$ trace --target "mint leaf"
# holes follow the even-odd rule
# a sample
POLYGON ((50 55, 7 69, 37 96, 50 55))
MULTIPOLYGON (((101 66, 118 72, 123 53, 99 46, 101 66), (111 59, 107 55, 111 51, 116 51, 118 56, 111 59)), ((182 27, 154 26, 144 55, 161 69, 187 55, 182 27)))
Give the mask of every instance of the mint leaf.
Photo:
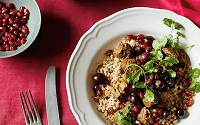
POLYGON ((179 36, 176 36, 179 37, 180 35, 180 37, 184 38, 186 36, 179 32, 175 33, 179 36))
POLYGON ((162 65, 166 67, 168 64, 168 66, 172 66, 174 64, 178 64, 179 62, 179 60, 177 58, 173 57, 165 57, 165 59, 161 60, 159 63, 159 65, 162 65))
POLYGON ((150 58, 153 60, 162 60, 163 56, 162 51, 160 50, 151 49, 153 50, 150 52, 150 58))
POLYGON ((149 69, 153 67, 154 65, 154 60, 151 60, 149 61, 144 64, 145 68, 145 69, 149 69))
POLYGON ((196 68, 195 69, 191 69, 193 70, 187 72, 186 76, 188 76, 186 77, 190 79, 195 78, 199 78, 200 74, 200 69, 196 68))
POLYGON ((188 90, 193 91, 194 91, 197 84, 197 82, 196 78, 192 78, 192 81, 189 87, 188 86, 188 90))
POLYGON ((130 110, 129 106, 126 105, 123 109, 123 114, 126 115, 130 112, 130 110))
POLYGON ((137 82, 136 84, 136 88, 146 88, 147 85, 143 82, 137 82))
POLYGON ((171 70, 166 70, 170 76, 171 78, 175 78, 176 76, 176 72, 174 70, 170 69, 171 70))
POLYGON ((174 24, 174 28, 178 30, 179 30, 184 27, 180 24, 176 22, 174 24))
POLYGON ((153 92, 152 92, 147 89, 146 88, 145 96, 144 94, 145 98, 144 96, 146 102, 153 102, 154 98, 154 96, 153 92))
POLYGON ((126 75, 126 79, 128 83, 132 83, 136 82, 141 78, 139 77, 143 74, 141 69, 138 70, 134 73, 129 73, 126 75))
POLYGON ((153 67, 149 69, 145 69, 145 73, 154 73, 158 72, 158 69, 155 67, 153 67))
POLYGON ((163 22, 164 24, 171 28, 172 26, 172 24, 176 23, 171 19, 165 18, 164 17, 163 22))
POLYGON ((157 50, 158 49, 162 49, 164 46, 165 48, 165 46, 167 42, 167 36, 166 36, 162 39, 157 39, 153 41, 152 46, 153 48, 157 50))
POLYGON ((200 83, 198 82, 197 81, 196 87, 194 91, 194 92, 199 93, 200 91, 200 83))

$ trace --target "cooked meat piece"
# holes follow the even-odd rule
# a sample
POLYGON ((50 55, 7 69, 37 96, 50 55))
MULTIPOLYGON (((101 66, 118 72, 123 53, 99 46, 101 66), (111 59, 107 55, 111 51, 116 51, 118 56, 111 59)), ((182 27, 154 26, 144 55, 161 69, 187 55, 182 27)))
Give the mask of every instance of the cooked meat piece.
POLYGON ((136 63, 135 59, 126 59, 126 58, 122 60, 121 66, 124 71, 126 67, 132 64, 135 64, 136 63))
POLYGON ((151 86, 154 80, 154 78, 153 73, 151 73, 147 75, 147 79, 146 84, 150 86, 150 84, 151 86))
POLYGON ((167 46, 164 48, 162 48, 162 51, 168 56, 178 58, 179 56, 179 49, 172 48, 171 46, 167 46))
POLYGON ((149 110, 145 107, 143 107, 137 117, 137 119, 143 123, 143 125, 149 125, 153 124, 154 120, 153 121, 153 116, 151 116, 151 114, 149 110))
POLYGON ((157 95, 154 95, 154 99, 155 98, 153 102, 146 102, 144 98, 143 100, 143 104, 148 108, 150 108, 152 106, 157 104, 158 103, 158 99, 157 95))
POLYGON ((133 48, 127 43, 120 43, 120 44, 116 50, 116 56, 120 58, 129 58, 133 57, 133 48))
POLYGON ((186 65, 188 69, 191 64, 189 57, 185 51, 181 49, 179 54, 179 58, 178 59, 180 63, 186 64, 186 65))

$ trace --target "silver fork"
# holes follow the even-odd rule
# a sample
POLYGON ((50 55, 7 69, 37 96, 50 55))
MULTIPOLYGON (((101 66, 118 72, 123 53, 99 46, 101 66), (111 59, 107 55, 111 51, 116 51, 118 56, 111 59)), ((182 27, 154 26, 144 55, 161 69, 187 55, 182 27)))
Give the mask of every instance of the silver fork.
POLYGON ((21 100, 23 111, 25 119, 26 125, 42 125, 42 122, 37 109, 36 107, 31 93, 29 89, 29 91, 30 97, 32 102, 33 108, 32 108, 30 100, 26 91, 25 90, 27 100, 28 100, 29 105, 29 109, 27 103, 27 102, 23 93, 22 91, 21 93, 19 92, 21 100), (34 111, 33 113, 33 109, 34 107, 34 111), (25 109, 26 106, 26 111, 25 109), (31 115, 30 113, 31 110, 31 115), (28 114, 28 119, 27 117, 28 114))

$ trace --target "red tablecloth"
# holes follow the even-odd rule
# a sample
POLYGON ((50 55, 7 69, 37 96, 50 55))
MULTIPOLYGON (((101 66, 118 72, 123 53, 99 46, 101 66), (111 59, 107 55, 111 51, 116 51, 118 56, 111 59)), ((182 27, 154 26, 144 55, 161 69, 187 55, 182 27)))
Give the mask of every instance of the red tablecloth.
MULTIPOLYGON (((49 66, 55 66, 57 71, 57 88, 58 100, 61 124, 66 125, 74 125, 78 124, 70 109, 66 89, 66 68, 71 55, 77 43, 82 35, 95 23, 101 19, 106 17, 120 10, 132 7, 146 7, 159 8, 174 9, 176 12, 189 18, 192 16, 190 15, 179 8, 170 8, 174 4, 170 4, 170 0, 99 0, 36 0, 41 10, 42 20, 42 24, 40 32, 34 43, 24 52, 14 57, 4 59, 0 59, 0 125, 25 125, 25 121, 19 96, 19 92, 30 89, 42 119, 44 125, 47 125, 47 119, 45 99, 45 80, 46 72, 49 66)), ((188 5, 189 9, 193 9, 199 12, 200 4, 194 6, 188 5)), ((193 15, 192 18, 197 25, 199 25, 199 17, 194 19, 193 15)), ((184 0, 184 8, 188 2, 184 0)), ((179 0, 172 0, 173 2, 177 2, 179 0)), ((195 0, 190 1, 195 2, 195 0)))

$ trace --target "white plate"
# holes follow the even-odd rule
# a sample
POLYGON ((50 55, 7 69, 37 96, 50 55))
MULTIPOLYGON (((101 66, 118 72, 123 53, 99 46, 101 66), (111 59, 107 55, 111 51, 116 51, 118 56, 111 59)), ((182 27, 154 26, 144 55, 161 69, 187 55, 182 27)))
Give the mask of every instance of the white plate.
MULTIPOLYGON (((140 7, 135 8, 131 8, 123 10, 112 15, 106 18, 101 20, 95 24, 82 36, 77 45, 70 59, 67 69, 66 79, 66 83, 68 95, 69 104, 71 109, 79 124, 88 125, 102 125, 107 124, 102 114, 97 111, 97 103, 93 100, 92 79, 92 75, 94 75, 98 64, 102 63, 105 51, 116 46, 118 44, 111 41, 127 34, 133 33, 135 34, 142 33, 145 35, 150 35, 157 39, 162 38, 170 33, 170 28, 164 25, 162 21, 163 18, 170 18, 184 26, 184 30, 180 31, 186 36, 184 39, 180 39, 181 43, 181 46, 187 46, 195 44, 195 47, 186 50, 190 58, 193 68, 199 66, 200 58, 200 32, 199 28, 195 25, 188 19, 184 17, 178 15, 172 12, 167 10, 148 8, 140 7)), ((188 118, 183 120, 177 125, 200 125, 200 119, 198 118, 200 115, 200 108, 197 106, 200 105, 200 94, 197 94, 195 98, 195 103, 193 107, 189 109, 190 114, 188 118)))

